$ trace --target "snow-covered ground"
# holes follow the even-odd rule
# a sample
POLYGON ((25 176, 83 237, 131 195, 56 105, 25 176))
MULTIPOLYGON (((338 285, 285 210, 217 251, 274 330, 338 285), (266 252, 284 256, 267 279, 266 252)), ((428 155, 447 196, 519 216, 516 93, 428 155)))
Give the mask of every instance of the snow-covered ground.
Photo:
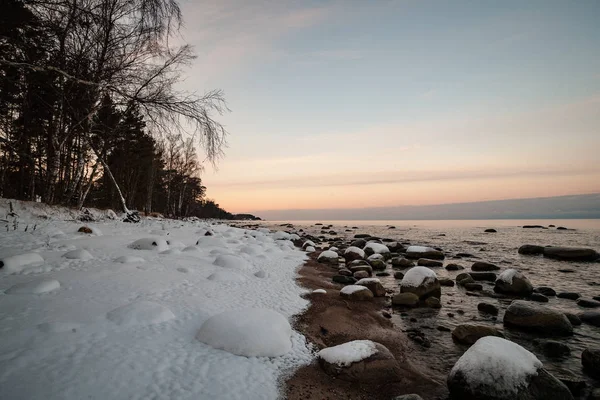
MULTIPOLYGON (((300 297, 305 291, 295 283, 296 270, 306 259, 305 253, 295 249, 286 234, 244 230, 216 224, 147 219, 136 225, 110 220, 89 224, 62 220, 66 216, 57 211, 44 220, 21 208, 17 231, 0 223, 0 260, 7 260, 7 266, 0 269, 0 399, 274 399, 278 397, 280 380, 288 372, 311 361, 314 355, 302 334, 290 330, 285 321, 306 308, 307 302, 300 297), (271 357, 247 357, 234 354, 284 354, 271 357), (83 224, 92 228, 93 234, 76 232, 83 224), (211 325, 201 326, 213 316, 211 325), (211 347, 207 342, 231 352, 211 347), (215 235, 203 236, 208 231, 215 235)), ((6 211, 0 205, 0 219, 6 211)))

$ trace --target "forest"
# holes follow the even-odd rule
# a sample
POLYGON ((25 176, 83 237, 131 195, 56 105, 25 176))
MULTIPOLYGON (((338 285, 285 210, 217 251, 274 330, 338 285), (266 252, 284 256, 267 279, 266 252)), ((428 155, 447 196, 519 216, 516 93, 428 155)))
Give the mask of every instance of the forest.
POLYGON ((172 39, 182 24, 181 10, 175 0, 61 0, 33 1, 3 0, 0 16, 0 197, 42 202, 79 208, 88 207, 110 208, 134 215, 138 212, 159 213, 169 217, 234 218, 208 197, 200 176, 205 163, 216 164, 223 154, 228 133, 216 119, 228 110, 221 90, 212 90, 201 94, 180 90, 182 72, 195 58, 192 48, 186 44, 175 46, 172 39))

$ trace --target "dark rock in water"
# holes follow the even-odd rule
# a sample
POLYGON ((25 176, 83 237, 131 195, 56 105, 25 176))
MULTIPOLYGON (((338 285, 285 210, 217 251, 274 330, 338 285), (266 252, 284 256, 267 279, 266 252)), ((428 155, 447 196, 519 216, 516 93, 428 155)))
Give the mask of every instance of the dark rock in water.
POLYGON ((543 254, 546 257, 566 261, 593 261, 597 260, 600 256, 595 250, 587 248, 580 248, 558 247, 545 247, 543 254))
POLYGON ((353 272, 347 269, 340 269, 338 272, 339 275, 346 276, 353 276, 353 272))
POLYGON ((505 312, 503 321, 505 325, 518 328, 525 330, 535 331, 542 334, 549 335, 557 335, 564 336, 573 334, 573 328, 567 317, 563 313, 547 307, 533 303, 521 300, 517 300, 512 302, 505 312))
POLYGON ((401 293, 394 295, 392 299, 392 305, 397 306, 406 306, 413 307, 417 305, 419 301, 419 297, 416 294, 412 293, 401 293))
POLYGON ((356 279, 361 279, 370 277, 371 275, 369 272, 365 271, 355 271, 352 276, 356 279))
POLYGON ((471 275, 467 273, 462 273, 457 275, 456 280, 457 284, 462 286, 465 284, 469 283, 473 283, 475 282, 471 275))
POLYGON ((394 226, 389 226, 388 229, 396 229, 396 227, 394 226))
MULTIPOLYGON (((583 395, 583 393, 587 388, 587 383, 583 380, 573 378, 558 376, 557 378, 566 386, 575 397, 579 397, 583 395)), ((595 400, 589 397, 588 397, 588 400, 595 400)))
POLYGON ((573 326, 578 326, 582 324, 580 317, 572 313, 566 312, 564 314, 569 320, 573 326))
POLYGON ((441 303, 439 298, 435 297, 429 297, 425 299, 425 304, 427 307, 434 308, 441 308, 441 303))
POLYGON ((356 279, 352 277, 348 276, 338 275, 336 275, 332 277, 332 281, 336 283, 345 284, 354 284, 356 281, 356 279))
POLYGON ((376 273, 376 276, 381 277, 391 276, 390 275, 390 273, 386 272, 380 272, 376 273))
POLYGON ((577 304, 582 307, 587 308, 599 308, 600 306, 600 301, 593 300, 591 299, 581 298, 577 300, 577 304))
POLYGON ((467 344, 473 344, 482 337, 489 336, 505 337, 496 327, 486 325, 470 324, 461 324, 456 327, 452 332, 452 336, 454 340, 460 343, 467 344))
POLYGON ((479 303, 477 307, 480 312, 486 313, 492 315, 498 315, 499 311, 498 307, 495 306, 495 305, 483 302, 479 303))
POLYGON ((455 285, 454 281, 448 278, 438 278, 438 282, 439 281, 441 286, 452 287, 455 285))
POLYGON ((550 301, 549 300, 548 297, 544 296, 543 294, 537 293, 532 293, 529 298, 529 299, 533 301, 546 303, 550 301))
POLYGON ((580 294, 579 293, 571 292, 562 292, 557 294, 557 297, 560 298, 568 299, 573 300, 577 300, 580 296, 580 294))
POLYGON ((548 229, 544 226, 540 225, 524 225, 523 228, 528 229, 533 229, 537 228, 542 229, 548 229))
POLYGON ((393 400, 422 400, 424 399, 420 396, 416 394, 407 394, 405 395, 397 396, 392 399, 393 400))
POLYGON ((426 338, 424 333, 421 331, 417 329, 412 329, 407 331, 407 334, 408 338, 414 341, 422 346, 427 348, 431 347, 431 345, 430 341, 426 338))
POLYGON ((366 266, 370 266, 370 265, 366 260, 360 259, 359 260, 355 260, 351 261, 348 265, 350 267, 360 266, 362 265, 366 266))
POLYGON ((565 344, 561 342, 553 340, 535 339, 534 344, 539 347, 543 354, 549 357, 560 357, 565 356, 570 354, 571 352, 570 348, 565 344))
POLYGON ((441 332, 450 332, 451 330, 450 328, 440 325, 439 324, 436 329, 441 332))
POLYGON ((359 239, 361 239, 366 238, 372 236, 368 234, 356 234, 355 233, 354 238, 359 239))
POLYGON ((466 283, 462 286, 464 286, 466 290, 473 291, 479 291, 483 289, 483 288, 482 284, 476 283, 466 283))
POLYGON ((591 375, 596 377, 600 377, 600 348, 588 348, 583 351, 582 356, 582 364, 586 372, 587 372, 591 375))
POLYGON ((485 262, 475 262, 471 267, 472 272, 473 271, 479 272, 492 271, 498 270, 501 268, 497 266, 497 265, 485 262))
POLYGON ((387 311, 383 310, 382 312, 382 316, 386 318, 391 319, 392 317, 391 313, 390 313, 387 311))
POLYGON ((556 291, 549 287, 541 286, 533 289, 534 293, 539 293, 545 296, 556 296, 556 291))
POLYGON ((406 268, 414 266, 413 262, 405 258, 401 257, 391 258, 391 263, 393 268, 406 268))
POLYGON ((443 266, 443 262, 438 260, 434 260, 422 258, 417 260, 417 265, 421 266, 430 267, 441 267, 443 266))
POLYGON ((589 394, 587 400, 600 400, 600 388, 595 388, 597 389, 593 389, 589 394))
POLYGON ((373 272, 373 270, 371 266, 367 265, 359 265, 355 266, 349 266, 350 271, 354 272, 353 273, 353 274, 359 272, 359 271, 363 271, 367 272, 369 276, 371 276, 373 272))
POLYGON ((394 278, 397 279, 403 279, 404 275, 405 274, 399 271, 395 271, 397 272, 394 272, 394 278))
POLYGON ((378 259, 374 259, 376 260, 372 260, 369 262, 373 270, 383 271, 384 270, 387 268, 385 261, 378 259))
POLYGON ((579 315, 580 320, 588 324, 593 326, 600 327, 600 311, 596 310, 588 310, 590 311, 586 311, 579 315))
POLYGON ((474 280, 479 281, 488 281, 492 282, 496 281, 497 277, 495 273, 489 272, 470 272, 469 274, 474 280))
POLYGON ((362 279, 357 282, 356 285, 367 287, 373 294, 374 297, 382 297, 386 295, 386 290, 378 279, 367 278, 369 279, 362 279))
POLYGON ((523 245, 518 249, 518 253, 524 255, 539 255, 543 254, 544 248, 543 246, 534 245, 530 245, 526 244, 527 245, 523 245))
POLYGON ((497 233, 497 230, 492 228, 488 228, 487 230, 486 228, 484 232, 487 233, 497 233))
POLYGON ((550 228, 552 228, 556 226, 552 224, 551 224, 547 226, 550 228))
POLYGON ((387 246, 391 253, 400 253, 405 251, 405 246, 400 243, 393 241, 388 243, 387 242, 387 246))
POLYGON ((557 230, 568 230, 568 228, 561 226, 560 226, 555 229, 557 230))
POLYGON ((469 253, 457 253, 456 256, 459 257, 463 258, 476 257, 473 254, 469 253))
POLYGON ((446 265, 445 269, 449 271, 455 271, 464 269, 464 267, 458 264, 453 263, 449 263, 451 264, 446 265))
POLYGON ((505 270, 495 282, 494 292, 520 296, 527 296, 533 293, 533 287, 530 281, 520 272, 513 269, 514 270, 505 270), (512 275, 506 275, 512 271, 512 275))
POLYGON ((558 272, 565 273, 572 273, 576 272, 575 270, 571 269, 558 269, 558 272))
POLYGON ((594 295, 593 300, 600 301, 600 296, 595 296, 594 295))
POLYGON ((443 252, 429 247, 426 251, 415 251, 409 247, 405 253, 405 257, 411 259, 417 259, 424 258, 438 260, 443 260, 445 257, 443 252))
POLYGON ((531 353, 517 344, 501 338, 491 336, 482 338, 464 353, 454 366, 449 374, 447 382, 451 399, 460 400, 573 400, 573 396, 564 384, 545 370, 537 358, 531 353), (505 353, 518 354, 516 359, 507 361, 505 353), (510 368, 502 368, 507 362, 514 363, 516 367, 510 368), (530 371, 534 367, 534 371, 524 373, 521 371, 530 371), (501 349, 507 349, 504 353, 501 349))
POLYGON ((475 297, 481 297, 483 296, 479 293, 470 291, 467 291, 464 293, 468 296, 475 297))
POLYGON ((352 242, 351 242, 350 246, 355 247, 361 248, 362 249, 366 244, 367 243, 366 240, 362 239, 359 239, 352 242))

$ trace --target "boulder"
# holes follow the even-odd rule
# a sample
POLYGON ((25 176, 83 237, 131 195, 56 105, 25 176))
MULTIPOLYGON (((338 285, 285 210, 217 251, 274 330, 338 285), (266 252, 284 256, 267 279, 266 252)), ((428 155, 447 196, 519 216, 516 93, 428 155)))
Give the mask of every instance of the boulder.
POLYGON ((457 275, 456 280, 457 284, 463 286, 468 283, 473 283, 475 282, 471 275, 467 273, 462 273, 457 275))
POLYGON ((353 275, 353 277, 356 279, 360 279, 367 278, 371 275, 366 271, 356 271, 353 275))
POLYGON ((559 298, 563 298, 573 300, 577 300, 580 296, 580 294, 579 293, 571 292, 561 292, 557 294, 558 299, 559 298))
POLYGON ((332 277, 332 281, 335 283, 345 284, 345 285, 349 284, 353 284, 357 281, 353 277, 341 275, 336 275, 332 277))
POLYGON ((585 370, 591 375, 600 378, 600 348, 588 348, 583 351, 581 358, 582 358, 582 364, 585 370))
POLYGON ((412 268, 407 271, 400 285, 400 289, 401 293, 415 293, 421 300, 425 300, 428 297, 434 297, 441 298, 441 287, 436 275, 431 269, 424 267, 418 266, 412 268))
POLYGON ((389 255, 390 251, 388 247, 386 245, 378 243, 372 242, 370 242, 365 245, 363 249, 366 255, 369 256, 374 254, 389 255))
POLYGON ((390 252, 396 253, 400 253, 405 251, 405 247, 401 243, 395 242, 390 242, 388 243, 387 244, 388 249, 389 247, 390 252))
POLYGON ((558 247, 545 247, 543 253, 544 257, 546 257, 566 261, 594 261, 600 258, 600 254, 595 251, 595 250, 587 248, 580 248, 558 247))
POLYGON ((542 334, 564 336, 573 334, 573 328, 568 318, 561 312, 533 303, 521 300, 517 300, 512 302, 505 312, 503 321, 505 325, 525 330, 535 331, 542 334))
POLYGON ((362 239, 358 239, 352 242, 351 242, 350 246, 360 248, 362 249, 366 244, 367 243, 366 240, 362 239))
POLYGON ((354 260, 352 261, 348 264, 346 264, 350 267, 358 266, 363 265, 369 266, 370 265, 369 262, 363 259, 358 259, 360 260, 354 260))
POLYGON ((464 269, 464 267, 458 264, 453 263, 449 263, 451 264, 446 265, 445 269, 449 271, 453 271, 462 270, 464 269))
POLYGON ((493 336, 486 336, 480 339, 463 354, 450 371, 447 382, 451 398, 465 400, 573 400, 573 396, 564 384, 545 370, 541 362, 533 354, 517 344, 502 338, 493 336))
POLYGON ((368 273, 370 277, 372 275, 373 271, 372 267, 369 265, 359 265, 357 266, 350 266, 349 268, 351 272, 355 273, 359 271, 364 271, 368 273))
POLYGON ((381 271, 386 269, 387 267, 385 261, 377 259, 370 261, 370 264, 373 270, 376 270, 381 271))
POLYGON ((77 232, 81 233, 92 234, 93 232, 93 230, 87 226, 83 226, 79 228, 77 232))
POLYGON ((469 345, 473 344, 478 340, 483 337, 488 336, 492 336, 505 337, 496 327, 485 325, 472 324, 471 323, 458 325, 452 332, 452 336, 454 340, 460 343, 469 345))
POLYGON ((533 287, 530 281, 520 272, 514 269, 508 269, 501 273, 495 283, 494 292, 520 296, 529 296, 533 291, 533 287))
POLYGON ((600 306, 600 301, 598 301, 586 298, 580 298, 577 300, 577 304, 581 307, 588 308, 599 308, 600 306))
POLYGON ((498 270, 501 268, 496 265, 491 263, 485 262, 475 262, 471 267, 471 271, 482 272, 493 271, 498 270))
POLYGON ((573 326, 578 326, 582 324, 582 321, 579 316, 576 315, 572 313, 566 312, 565 311, 565 315, 569 320, 573 326))
POLYGON ((355 260, 360 260, 365 258, 365 252, 361 249, 352 245, 345 250, 344 255, 345 262, 348 263, 355 260))
POLYGON ((492 228, 487 228, 489 229, 485 229, 484 232, 487 233, 497 233, 497 230, 492 228))
POLYGON ((478 283, 466 283, 462 284, 466 290, 473 291, 478 291, 483 290, 483 285, 478 283))
POLYGON ((545 303, 549 302, 549 298, 539 293, 533 293, 529 296, 529 300, 539 302, 545 303))
POLYGON ((391 259, 391 263, 393 268, 406 268, 413 267, 414 263, 411 261, 403 257, 397 257, 391 259))
POLYGON ((451 287, 455 286, 455 285, 454 281, 448 278, 439 278, 438 281, 439 281, 441 286, 451 287))
POLYGON ((338 269, 338 274, 344 276, 353 276, 353 274, 350 270, 343 268, 339 270, 338 269))
POLYGON ((401 293, 397 294, 392 297, 392 305, 397 306, 408 306, 412 307, 416 306, 419 302, 419 298, 416 294, 406 292, 408 293, 401 293))
POLYGON ((395 273, 394 271, 394 278, 397 279, 403 279, 404 275, 404 273, 400 271, 396 271, 395 273))
POLYGON ((543 254, 544 250, 543 246, 534 245, 530 245, 526 244, 527 245, 523 245, 518 249, 518 253, 524 255, 539 255, 543 254))
POLYGON ((483 303, 479 303, 477 308, 480 312, 485 313, 496 316, 499 312, 499 308, 494 305, 489 303, 481 302, 483 303))
POLYGON ((589 310, 591 311, 586 311, 579 315, 580 320, 587 324, 598 327, 600 327, 600 311, 596 310, 589 310))
POLYGON ((444 259, 444 255, 442 251, 437 250, 430 247, 418 246, 409 246, 406 250, 405 257, 411 259, 416 259, 425 258, 429 259, 442 260, 444 259))
POLYGON ((335 251, 327 250, 322 252, 321 252, 317 258, 317 261, 321 263, 327 264, 336 265, 340 262, 338 260, 338 255, 335 251))
POLYGON ((473 280, 478 281, 484 281, 495 282, 497 278, 496 274, 492 272, 470 272, 469 274, 473 280))
POLYGON ((386 295, 386 291, 379 279, 375 278, 364 278, 355 283, 355 285, 363 286, 369 289, 373 293, 374 297, 383 297, 386 295))
POLYGON ((423 258, 419 259, 418 258, 417 265, 421 266, 430 267, 441 267, 443 266, 443 262, 438 260, 434 260, 423 258))
POLYGON ((435 297, 427 297, 424 302, 427 307, 434 308, 441 308, 441 303, 439 298, 435 297))
POLYGON ((348 285, 341 289, 340 293, 341 297, 345 298, 349 300, 358 301, 370 300, 374 297, 373 294, 367 287, 358 285, 348 285))
POLYGON ((549 297, 556 296, 556 291, 549 287, 541 286, 539 287, 534 288, 533 292, 535 293, 539 293, 545 296, 551 296, 549 297))
POLYGON ((553 340, 535 339, 534 344, 540 349, 542 353, 548 357, 560 357, 569 355, 571 351, 569 347, 565 344, 561 342, 553 340))

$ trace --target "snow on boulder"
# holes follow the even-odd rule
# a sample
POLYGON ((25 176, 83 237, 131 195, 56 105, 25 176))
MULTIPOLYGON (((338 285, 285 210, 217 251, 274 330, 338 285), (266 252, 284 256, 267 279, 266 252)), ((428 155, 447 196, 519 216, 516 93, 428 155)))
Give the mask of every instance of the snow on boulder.
POLYGON ((346 262, 349 262, 355 260, 364 259, 365 255, 365 253, 363 250, 359 248, 354 246, 350 246, 345 250, 344 255, 346 262))
POLYGON ((118 217, 116 213, 113 210, 109 209, 105 211, 105 217, 109 219, 114 220, 118 219, 118 217))
POLYGON ((389 254, 390 252, 389 248, 385 245, 380 243, 372 242, 370 242, 365 245, 363 249, 367 255, 378 254, 383 254, 381 255, 389 254))
POLYGON ((443 252, 437 250, 430 247, 420 246, 409 246, 406 250, 405 257, 411 259, 416 259, 423 258, 439 260, 443 260, 444 256, 443 252))
POLYGON ((212 281, 221 282, 239 282, 247 280, 245 277, 234 271, 226 270, 220 270, 222 271, 217 271, 208 276, 207 279, 212 281))
POLYGON ((370 299, 374 297, 374 296, 370 289, 364 286, 358 285, 347 285, 340 290, 340 296, 352 300, 356 300, 361 301, 370 299))
POLYGON ((125 263, 123 264, 130 263, 134 263, 145 262, 145 259, 142 258, 137 256, 121 256, 114 260, 115 262, 120 263, 125 263))
POLYGON ((60 285, 59 281, 55 280, 38 280, 25 283, 17 284, 9 288, 5 293, 10 294, 40 294, 49 292, 60 289, 60 285))
POLYGON ((384 259, 384 256, 381 254, 380 254, 374 253, 376 254, 371 254, 368 258, 367 256, 367 261, 382 260, 384 259))
POLYGON ((0 267, 5 273, 10 274, 15 273, 19 273, 29 265, 34 264, 39 264, 45 262, 39 253, 26 253, 3 258, 0 261, 0 267))
POLYGON ((314 294, 325 294, 327 293, 326 290, 322 289, 316 289, 311 292, 314 294))
POLYGON ((317 258, 317 261, 321 263, 332 264, 338 264, 338 255, 335 251, 327 250, 322 252, 321 252, 317 258))
POLYGON ((531 294, 533 291, 533 286, 531 283, 522 273, 515 269, 507 269, 500 274, 496 280, 494 289, 496 292, 503 293, 526 296, 531 294))
POLYGON ((315 247, 316 245, 313 241, 309 240, 307 240, 307 242, 306 240, 302 246, 303 250, 304 249, 309 246, 315 247))
POLYGON ((240 253, 247 254, 252 256, 260 254, 262 252, 262 248, 258 245, 252 244, 249 244, 242 246, 239 250, 240 253))
POLYGON ((149 237, 151 238, 145 238, 139 239, 129 245, 129 248, 140 250, 155 250, 162 251, 167 250, 169 246, 166 240, 161 238, 155 238, 149 237))
POLYGON ((377 353, 377 349, 374 342, 367 340, 356 340, 339 345, 323 349, 318 353, 318 357, 328 363, 344 367, 356 362, 361 361, 377 353))
POLYGON ((301 239, 299 235, 295 234, 290 234, 290 240, 294 241, 295 240, 299 240, 301 239))
POLYGON ((307 246, 305 249, 306 252, 311 253, 316 251, 316 248, 312 246, 307 246))
POLYGON ((203 323, 196 336, 197 340, 214 348, 223 350, 237 355, 249 357, 274 357, 283 355, 289 352, 292 347, 291 337, 292 329, 287 319, 277 312, 267 309, 252 308, 247 309, 228 311, 212 316, 203 323))
POLYGON ((175 316, 171 310, 161 304, 155 302, 142 300, 130 303, 117 308, 107 313, 107 318, 116 324, 121 326, 128 327, 140 325, 148 325, 161 323, 175 318, 175 316))
POLYGON ((356 282, 355 285, 364 286, 372 292, 375 297, 382 297, 386 295, 386 291, 379 279, 375 278, 363 278, 356 282))
POLYGON ((463 354, 451 370, 448 377, 448 385, 452 398, 463 399, 479 399, 502 400, 522 399, 535 400, 551 399, 556 400, 573 400, 572 395, 566 386, 547 372, 536 356, 518 344, 499 337, 487 336, 480 339, 463 354))
POLYGON ((63 254, 63 258, 64 257, 68 259, 77 259, 85 261, 92 259, 93 257, 87 250, 83 249, 76 249, 63 254))
POLYGON ((434 271, 426 267, 418 266, 410 269, 406 272, 401 282, 400 287, 401 293, 415 293, 420 299, 424 299, 428 297, 434 297, 441 298, 441 286, 434 271))
POLYGON ((291 239, 291 235, 289 233, 282 231, 277 231, 272 235, 273 239, 278 240, 289 240, 291 239))
POLYGON ((228 268, 244 270, 250 269, 250 266, 247 261, 242 258, 235 255, 229 254, 222 254, 217 256, 213 264, 224 268, 228 268))

